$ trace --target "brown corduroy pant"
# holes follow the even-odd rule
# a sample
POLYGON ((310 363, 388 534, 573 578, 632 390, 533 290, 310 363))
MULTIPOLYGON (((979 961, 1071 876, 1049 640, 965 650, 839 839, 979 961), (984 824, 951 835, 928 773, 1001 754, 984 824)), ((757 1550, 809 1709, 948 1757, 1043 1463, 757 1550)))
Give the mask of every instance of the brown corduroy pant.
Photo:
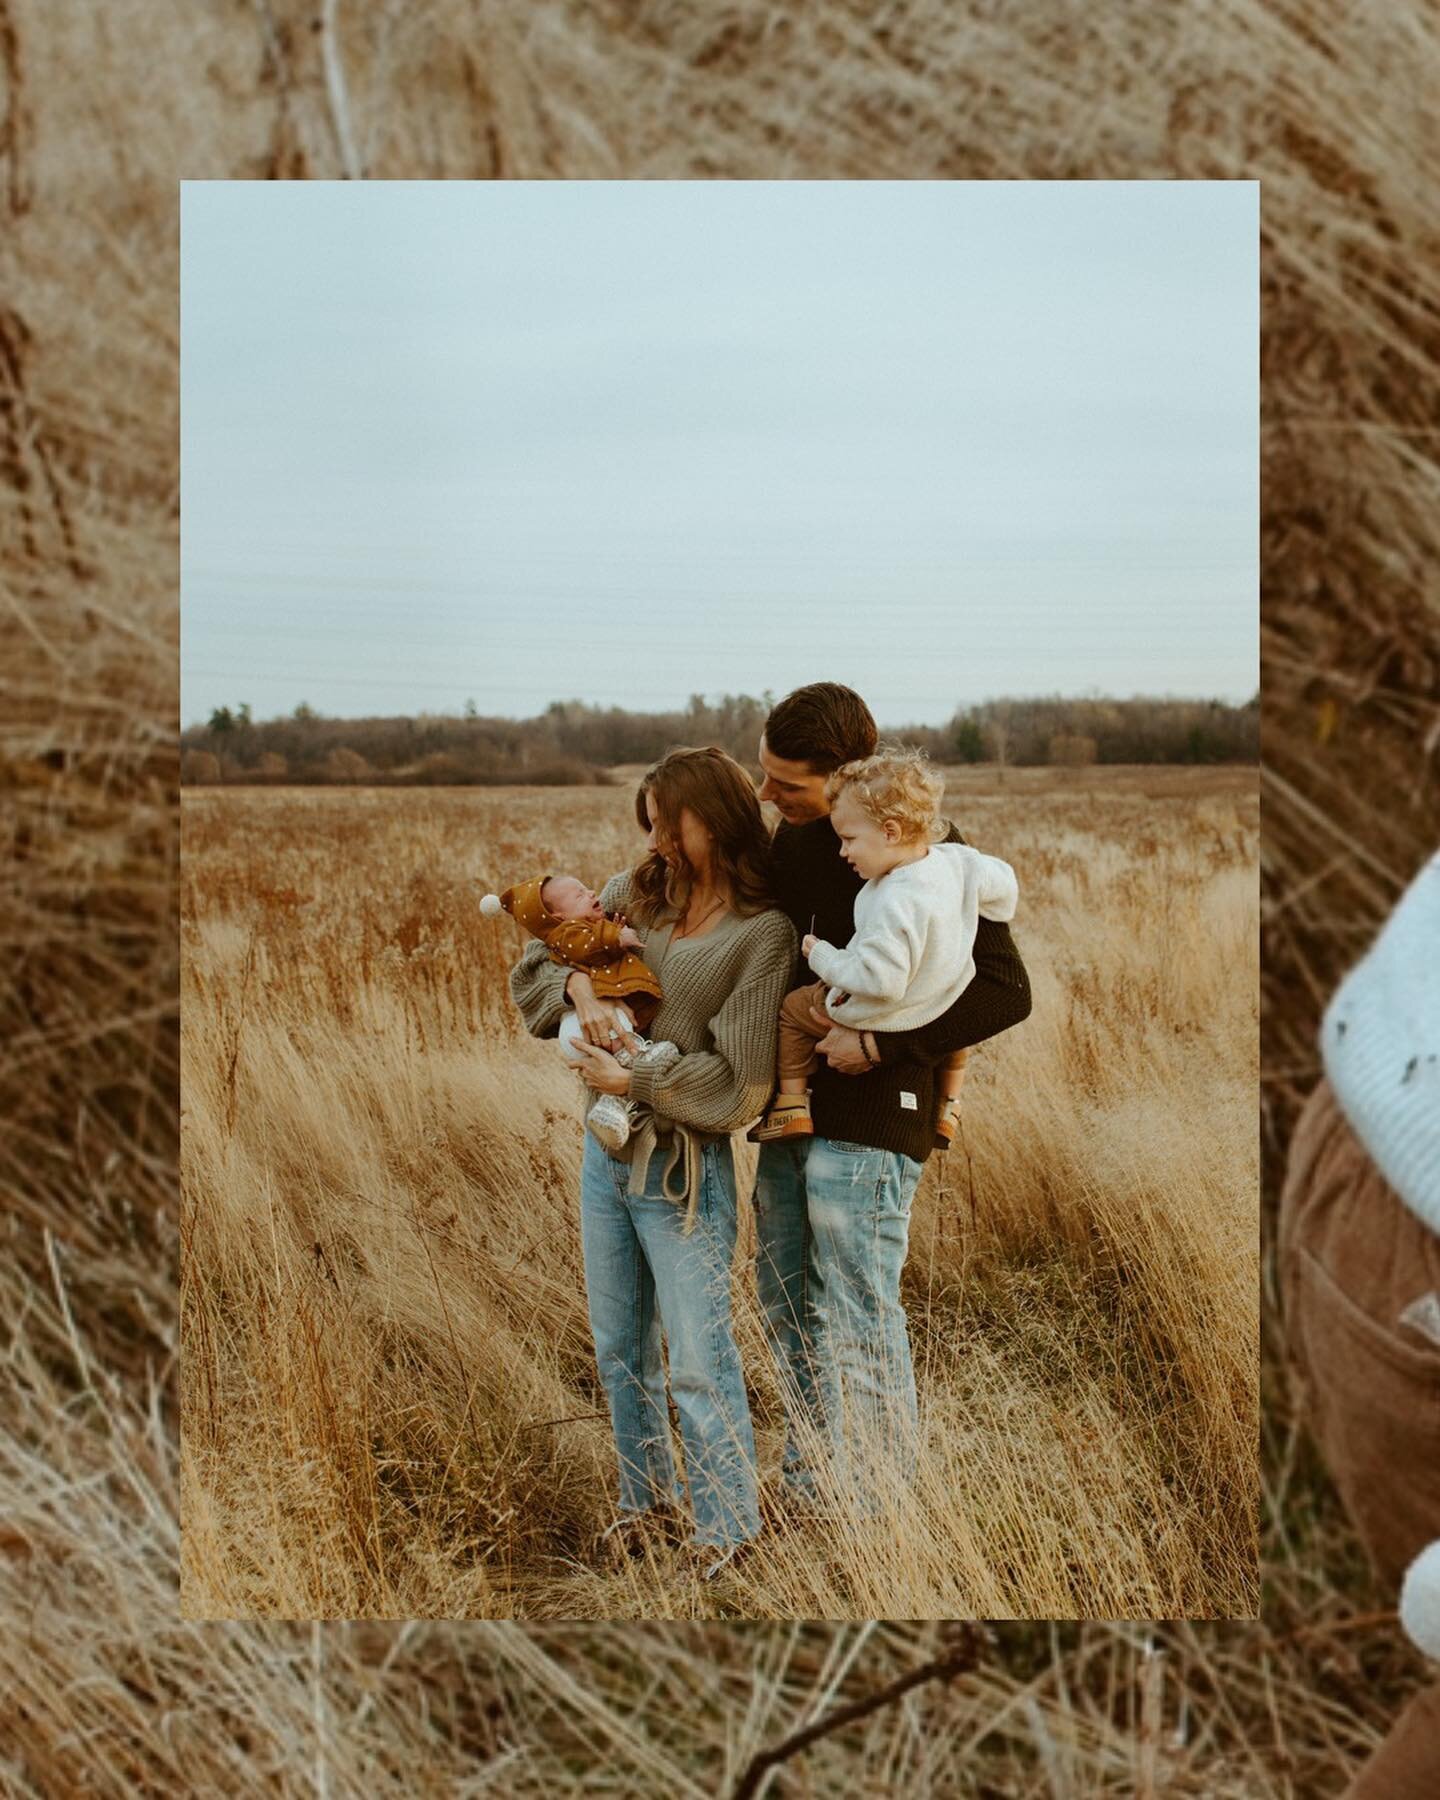
MULTIPOLYGON (((1324 1080, 1307 1102, 1294 1136, 1280 1209, 1279 1274, 1288 1348, 1303 1393, 1311 1429, 1343 1502, 1380 1577, 1397 1588, 1408 1562, 1440 1532, 1440 1345, 1401 1316, 1428 1292, 1440 1293, 1440 1240, 1388 1187, 1349 1126, 1324 1080)), ((1440 1681, 1415 1696, 1348 1791, 1347 1800, 1433 1800, 1440 1795, 1440 1681)))
POLYGON ((812 1019, 812 1005, 823 1011, 830 984, 820 982, 792 990, 783 1001, 780 1012, 777 1074, 781 1080, 802 1078, 812 1073, 818 1064, 815 1046, 827 1032, 812 1019))
MULTIPOLYGON (((816 1045, 829 1032, 829 1024, 820 1025, 813 1016, 812 1007, 823 1013, 831 984, 822 981, 790 991, 780 1008, 777 1071, 779 1080, 799 1081, 813 1073, 817 1065, 816 1045)), ((968 1050, 961 1050, 946 1059, 940 1067, 947 1071, 963 1070, 968 1058, 968 1050)))

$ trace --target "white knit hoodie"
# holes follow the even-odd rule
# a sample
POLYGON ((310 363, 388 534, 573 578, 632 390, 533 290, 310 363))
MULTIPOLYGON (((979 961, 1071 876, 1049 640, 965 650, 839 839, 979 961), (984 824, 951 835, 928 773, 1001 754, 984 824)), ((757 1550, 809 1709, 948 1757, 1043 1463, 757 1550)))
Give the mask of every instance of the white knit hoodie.
MULTIPOLYGON (((1320 1041, 1326 1072, 1342 1110, 1389 1185, 1426 1225, 1440 1235, 1440 857, 1437 853, 1408 888, 1363 960, 1343 981, 1325 1014, 1320 1041)), ((1414 1561, 1402 1585, 1400 1617, 1413 1640, 1429 1656, 1440 1660, 1440 1543, 1438 1539, 1414 1561)), ((1416 1310, 1428 1303, 1420 1296, 1416 1310)))
POLYGON ((1009 864, 962 844, 937 844, 917 861, 901 864, 863 886, 854 901, 854 934, 844 950, 819 939, 807 959, 816 975, 832 985, 827 1005, 831 1018, 853 1029, 912 1030, 929 1023, 949 1009, 975 975, 973 948, 979 916, 1005 923, 1014 917, 1019 891, 1009 864))

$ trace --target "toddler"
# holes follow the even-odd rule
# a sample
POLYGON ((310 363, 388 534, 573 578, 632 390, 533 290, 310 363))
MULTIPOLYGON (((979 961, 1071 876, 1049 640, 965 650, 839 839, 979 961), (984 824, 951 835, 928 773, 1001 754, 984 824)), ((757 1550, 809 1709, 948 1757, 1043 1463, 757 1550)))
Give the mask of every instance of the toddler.
MULTIPOLYGON (((859 1030, 907 1031, 929 1023, 951 1007, 975 976, 973 949, 979 916, 1007 923, 1014 915, 1019 890, 1010 865, 965 845, 938 843, 944 777, 918 752, 886 749, 834 771, 827 784, 831 823, 840 839, 842 857, 866 880, 854 903, 854 934, 843 950, 807 933, 800 950, 821 981, 789 993, 781 1009, 777 1096, 766 1117, 747 1134, 755 1142, 813 1134, 806 1086, 817 1061, 815 1046, 830 1026, 813 1015, 859 1030)), ((937 1069, 936 1145, 945 1147, 954 1135, 966 1053, 960 1050, 937 1069)))
MULTIPOLYGON (((523 928, 546 944, 553 962, 587 971, 598 999, 610 1016, 610 1051, 625 1068, 641 1065, 663 1071, 680 1058, 675 1044, 647 1042, 643 1034, 660 1004, 661 984, 639 954, 643 939, 622 917, 608 917, 595 894, 573 875, 536 877, 481 899, 480 911, 488 917, 507 911, 523 928), (625 1042, 632 1035, 640 1040, 633 1052, 625 1042)), ((634 1125, 633 1107, 617 1095, 599 1094, 590 1110, 586 1125, 605 1149, 614 1155, 625 1146, 634 1125)), ((585 1055, 574 1046, 585 1037, 573 1008, 565 1012, 558 1031, 563 1055, 573 1067, 582 1067, 585 1055)))

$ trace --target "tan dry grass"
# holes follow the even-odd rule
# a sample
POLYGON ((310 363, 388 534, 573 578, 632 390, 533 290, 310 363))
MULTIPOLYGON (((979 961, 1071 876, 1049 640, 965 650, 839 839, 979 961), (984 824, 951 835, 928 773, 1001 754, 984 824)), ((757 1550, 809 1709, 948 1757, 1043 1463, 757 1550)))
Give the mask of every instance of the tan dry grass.
MULTIPOLYGON (((175 1169, 173 732, 177 497, 176 177, 337 171, 303 8, 271 0, 295 50, 296 76, 282 83, 259 53, 261 7, 67 9, 7 0, 0 119, 5 294, 24 323, 25 430, 45 434, 89 580, 79 586, 32 447, 23 474, 0 445, 3 752, 12 764, 79 742, 96 760, 38 794, 2 798, 6 833, 41 822, 40 843, 3 899, 0 1064, 9 1382, 2 1416, 6 1513, 34 1545, 0 1566, 7 1684, 25 1697, 7 1716, 4 1776, 19 1792, 165 1793, 189 1785, 304 1793, 417 1788, 570 1792, 604 1778, 613 1740, 582 1720, 649 1694, 673 1759, 701 1758, 719 1783, 721 1736, 740 1747, 819 1701, 818 1667, 855 1647, 843 1627, 531 1627, 561 1672, 508 1662, 480 1627, 325 1628, 316 1665, 308 1635, 286 1627, 177 1625, 173 1480, 157 1484, 153 1510, 130 1478, 146 1444, 173 1443, 175 1169), (83 1396, 87 1371, 115 1381, 126 1432, 83 1396), (66 1332, 44 1237, 48 1227, 77 1332, 66 1332), (695 1693, 718 1697, 686 1736, 695 1693)), ((1429 6, 1228 0, 1214 9, 904 4, 877 17, 848 0, 813 0, 779 18, 754 6, 583 8, 542 0, 524 12, 427 0, 405 9, 407 52, 374 73, 340 12, 345 53, 385 175, 1263 177, 1265 312, 1266 843, 1267 1170, 1273 1175, 1298 1095, 1315 1071, 1312 1024, 1326 984, 1435 833, 1433 786, 1417 753, 1435 716, 1433 603, 1426 582, 1435 562, 1434 115, 1440 36, 1429 6), (1319 744, 1321 683, 1334 689, 1342 729, 1319 744)), ((1167 1727, 1185 1704, 1190 1748, 1162 1792, 1263 1798, 1336 1792, 1419 1672, 1398 1644, 1296 1428, 1274 1342, 1269 1363, 1268 1626, 1186 1629, 1163 1694, 1167 1727)), ((892 1781, 918 1794, 1044 1791, 1057 1744, 1083 1744, 1065 1768, 1076 1796, 1149 1792, 1125 1711, 1139 1668, 1130 1633, 1096 1625, 1004 1651, 1005 1668, 957 1709, 954 1744, 908 1713, 807 1762, 817 1794, 892 1781)), ((636 1791, 674 1791, 668 1770, 615 1764, 636 1791)), ((893 1654, 919 1653, 913 1628, 893 1627, 893 1654)), ((861 1644, 855 1681, 879 1652, 861 1644)))
MULTIPOLYGON (((637 856, 631 794, 626 790, 186 794, 183 887, 186 1455, 185 1609, 195 1616, 657 1616, 712 1603, 658 1568, 607 1581, 587 1569, 608 1511, 612 1456, 590 1350, 578 1248, 578 1097, 553 1048, 525 1038, 505 990, 520 934, 479 918, 476 897, 540 867, 573 869, 595 884, 637 856)), ((1191 775, 1176 798, 1149 798, 1136 771, 1112 783, 1030 780, 964 795, 966 836, 1009 855, 1020 875, 1037 1010, 1022 1029, 977 1054, 966 1105, 967 1147, 926 1170, 907 1279, 929 1448, 898 1528, 774 1539, 718 1600, 724 1617, 1242 1616, 1255 1610, 1256 1284, 1256 793, 1232 772, 1191 775)), ((778 1405, 749 1279, 741 1280, 739 1331, 761 1429, 762 1472, 778 1457, 778 1405)))

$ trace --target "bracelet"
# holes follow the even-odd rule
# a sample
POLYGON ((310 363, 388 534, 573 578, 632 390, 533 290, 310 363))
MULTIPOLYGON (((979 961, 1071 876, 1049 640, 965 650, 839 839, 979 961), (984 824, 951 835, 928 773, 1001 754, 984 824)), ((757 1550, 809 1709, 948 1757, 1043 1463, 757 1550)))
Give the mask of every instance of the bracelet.
POLYGON ((862 1052, 868 1065, 872 1068, 877 1068, 881 1065, 878 1054, 872 1057, 867 1039, 867 1033, 862 1029, 859 1035, 862 1052))

